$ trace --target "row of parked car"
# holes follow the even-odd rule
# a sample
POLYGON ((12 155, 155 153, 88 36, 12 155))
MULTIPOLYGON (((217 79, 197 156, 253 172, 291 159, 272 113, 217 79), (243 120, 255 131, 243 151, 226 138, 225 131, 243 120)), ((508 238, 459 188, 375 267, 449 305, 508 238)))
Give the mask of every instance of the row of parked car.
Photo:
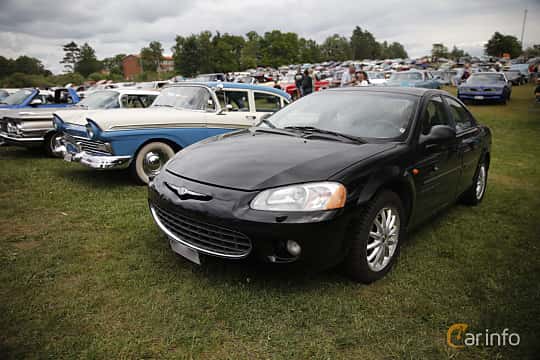
POLYGON ((77 162, 93 169, 114 169, 129 168, 137 181, 148 184, 149 212, 174 252, 199 265, 209 256, 232 260, 254 258, 274 264, 288 263, 325 268, 341 264, 353 279, 368 283, 381 278, 392 268, 408 230, 420 225, 437 212, 458 200, 474 205, 482 201, 486 190, 491 154, 491 132, 479 123, 460 100, 441 90, 416 87, 345 87, 316 92, 291 103, 289 94, 273 87, 227 82, 181 82, 164 87, 161 91, 133 89, 109 89, 89 93, 80 103, 71 89, 56 89, 62 109, 40 108, 49 104, 33 102, 41 96, 38 90, 22 90, 32 98, 23 100, 31 107, 0 110, 2 115, 0 135, 8 144, 42 146, 49 152, 61 155, 67 162, 77 162))

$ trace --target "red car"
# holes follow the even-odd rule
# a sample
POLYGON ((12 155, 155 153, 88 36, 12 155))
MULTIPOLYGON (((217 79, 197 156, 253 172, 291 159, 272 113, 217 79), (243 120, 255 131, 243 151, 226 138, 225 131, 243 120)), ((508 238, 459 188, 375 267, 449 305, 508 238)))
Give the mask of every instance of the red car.
MULTIPOLYGON (((298 94, 294 78, 296 74, 287 74, 282 77, 279 81, 278 85, 281 89, 289 94, 294 99, 298 98, 298 94)), ((326 80, 321 80, 317 79, 315 82, 315 91, 319 91, 324 89, 328 89, 330 86, 330 82, 326 80)))

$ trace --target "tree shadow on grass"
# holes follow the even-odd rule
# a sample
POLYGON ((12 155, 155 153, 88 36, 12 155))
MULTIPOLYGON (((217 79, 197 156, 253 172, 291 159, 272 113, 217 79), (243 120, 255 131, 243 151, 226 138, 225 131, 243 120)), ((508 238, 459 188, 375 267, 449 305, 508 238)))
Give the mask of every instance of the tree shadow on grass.
POLYGON ((77 166, 78 164, 71 168, 59 170, 61 176, 68 180, 68 181, 92 188, 114 187, 123 186, 131 186, 135 187, 138 186, 131 177, 127 170, 116 170, 98 171, 77 166))
POLYGON ((38 147, 34 148, 28 148, 15 146, 3 145, 0 148, 0 160, 6 160, 29 159, 52 159, 46 155, 42 149, 38 147))

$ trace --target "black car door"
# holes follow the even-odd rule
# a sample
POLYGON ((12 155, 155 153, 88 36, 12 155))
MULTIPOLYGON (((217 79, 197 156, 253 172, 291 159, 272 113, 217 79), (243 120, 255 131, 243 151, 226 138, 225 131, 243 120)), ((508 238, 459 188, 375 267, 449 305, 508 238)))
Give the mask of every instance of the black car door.
POLYGON ((481 154, 482 148, 482 144, 481 131, 473 117, 463 105, 451 97, 444 96, 447 103, 452 121, 455 123, 456 127, 458 153, 462 166, 462 170, 459 181, 458 195, 467 190, 472 184, 481 154))
MULTIPOLYGON (((415 221, 421 221, 451 202, 454 198, 457 190, 461 164, 457 153, 456 140, 446 144, 436 145, 417 145, 416 161, 410 170, 413 175, 417 192, 415 221)), ((437 95, 430 98, 425 104, 420 120, 418 138, 423 135, 428 135, 433 126, 438 125, 454 126, 450 118, 444 102, 441 96, 437 95)))

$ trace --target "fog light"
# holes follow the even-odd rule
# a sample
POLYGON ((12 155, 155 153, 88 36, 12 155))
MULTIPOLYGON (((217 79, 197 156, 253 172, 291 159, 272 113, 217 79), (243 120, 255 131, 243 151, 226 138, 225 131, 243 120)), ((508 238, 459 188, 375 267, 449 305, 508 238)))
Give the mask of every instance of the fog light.
POLYGON ((294 256, 298 256, 301 252, 301 246, 296 242, 292 240, 288 240, 287 243, 287 250, 290 254, 294 256))

